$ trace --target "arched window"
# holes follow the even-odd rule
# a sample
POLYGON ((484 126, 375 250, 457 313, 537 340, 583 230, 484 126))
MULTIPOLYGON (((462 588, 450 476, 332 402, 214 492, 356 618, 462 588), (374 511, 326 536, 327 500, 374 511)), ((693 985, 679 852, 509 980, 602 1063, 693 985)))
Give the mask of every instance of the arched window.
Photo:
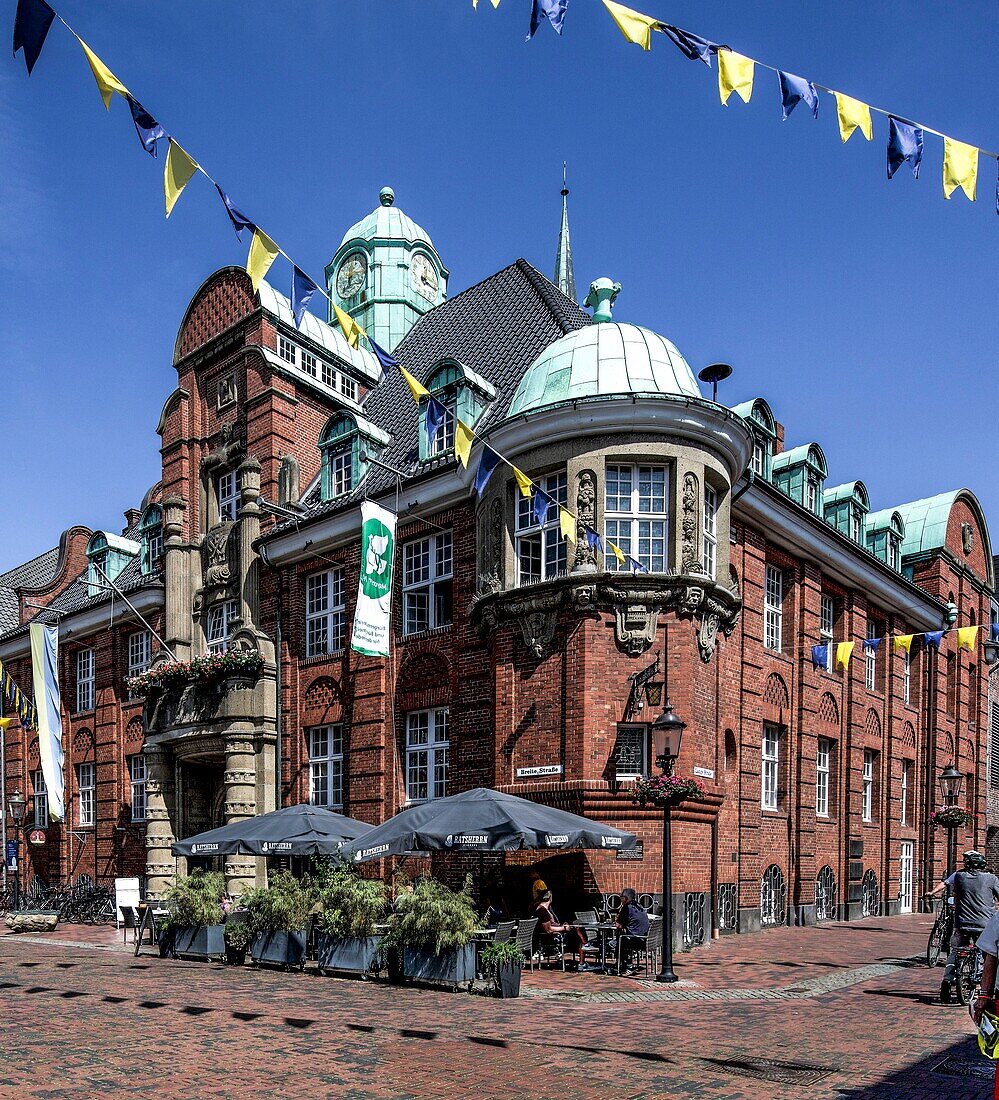
POLYGON ((149 574, 154 572, 163 554, 163 548, 162 511, 159 505, 150 505, 143 514, 140 521, 139 528, 141 547, 141 570, 143 574, 149 574))
POLYGON ((817 920, 832 920, 837 918, 837 888, 835 874, 832 868, 827 865, 821 868, 816 879, 815 904, 815 915, 817 920))
POLYGON ((341 414, 330 419, 320 436, 319 443, 322 456, 322 499, 331 500, 349 493, 358 482, 359 450, 357 424, 351 416, 341 414))
POLYGON ((771 864, 765 872, 761 884, 761 924, 766 927, 784 925, 786 921, 786 904, 787 900, 786 885, 782 870, 777 864, 771 864))
POLYGON ((86 552, 88 560, 87 581, 90 596, 94 596, 107 589, 109 581, 114 581, 129 562, 140 553, 140 543, 101 531, 96 531, 91 537, 88 543, 86 552))
POLYGON ((421 414, 419 419, 420 459, 428 459, 448 454, 453 450, 455 418, 459 419, 469 427, 474 427, 489 403, 495 399, 496 391, 491 384, 455 359, 443 359, 432 370, 425 383, 426 389, 445 409, 444 419, 436 430, 432 443, 427 432, 426 417, 426 398, 421 403, 421 414))

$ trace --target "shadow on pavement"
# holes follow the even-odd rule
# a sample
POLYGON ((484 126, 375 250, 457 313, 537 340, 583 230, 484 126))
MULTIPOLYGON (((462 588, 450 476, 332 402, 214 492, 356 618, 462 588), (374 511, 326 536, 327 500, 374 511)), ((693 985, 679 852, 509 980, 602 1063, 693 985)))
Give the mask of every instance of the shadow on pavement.
POLYGON ((840 1088, 838 1094, 841 1100, 911 1100, 915 1097, 951 1097, 955 1100, 992 1100, 996 1065, 979 1054, 976 1037, 970 1036, 933 1053, 875 1081, 868 1081, 856 1087, 840 1088))

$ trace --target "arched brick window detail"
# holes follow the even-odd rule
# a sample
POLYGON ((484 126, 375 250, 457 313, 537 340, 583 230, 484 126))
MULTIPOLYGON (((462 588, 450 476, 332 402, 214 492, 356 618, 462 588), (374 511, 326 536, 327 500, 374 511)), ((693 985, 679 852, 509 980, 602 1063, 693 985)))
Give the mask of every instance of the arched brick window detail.
POLYGON ((321 725, 342 720, 343 714, 343 701, 341 689, 337 681, 330 677, 325 676, 314 679, 303 695, 303 723, 308 726, 321 725))
POLYGON ((94 748, 94 739, 92 731, 87 728, 81 728, 74 733, 72 744, 72 750, 75 755, 82 758, 92 753, 94 748))
POLYGON ((400 671, 397 683, 398 709, 402 711, 438 706, 444 706, 450 704, 451 688, 451 676, 450 663, 441 651, 434 649, 416 653, 407 660, 400 671))
POLYGON ((737 739, 732 729, 726 729, 724 737, 724 764, 726 780, 727 781, 735 778, 738 764, 738 756, 737 739))
POLYGON ((875 748, 880 746, 882 734, 882 728, 880 718, 875 710, 870 709, 867 714, 865 729, 869 746, 875 748))
POLYGON ((125 730, 125 742, 133 745, 142 743, 144 736, 144 728, 142 718, 137 716, 131 719, 128 723, 125 730))
POLYGON ((789 708, 789 694, 786 684, 780 675, 772 673, 768 678, 765 684, 763 714, 765 720, 783 725, 787 724, 789 708))
POLYGON ((835 698, 831 693, 825 692, 820 699, 818 711, 818 720, 828 726, 833 726, 838 730, 840 719, 839 708, 835 698))
POLYGON ((255 304, 249 278, 242 269, 228 268, 211 277, 195 296, 183 321, 175 349, 175 359, 182 357, 230 327, 253 311, 255 304))
POLYGON ((915 731, 913 726, 910 722, 906 721, 903 725, 900 737, 900 743, 903 748, 915 750, 915 731))

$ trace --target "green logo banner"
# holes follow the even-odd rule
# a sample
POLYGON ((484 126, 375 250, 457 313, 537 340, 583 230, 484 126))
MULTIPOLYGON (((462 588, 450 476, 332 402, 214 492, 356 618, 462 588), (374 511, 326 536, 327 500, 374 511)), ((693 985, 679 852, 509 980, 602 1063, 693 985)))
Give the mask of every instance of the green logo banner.
POLYGON ((358 594, 351 639, 351 649, 366 655, 387 657, 389 653, 393 564, 395 543, 396 515, 371 502, 365 502, 361 508, 362 521, 361 540, 361 565, 358 594))

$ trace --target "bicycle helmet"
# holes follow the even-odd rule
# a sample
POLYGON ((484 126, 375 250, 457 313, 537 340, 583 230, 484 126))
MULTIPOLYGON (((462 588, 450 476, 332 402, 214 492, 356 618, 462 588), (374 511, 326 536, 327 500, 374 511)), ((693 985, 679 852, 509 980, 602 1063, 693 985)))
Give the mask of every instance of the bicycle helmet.
POLYGON ((974 870, 984 870, 986 866, 986 860, 983 854, 975 850, 971 850, 964 853, 963 857, 964 863, 966 868, 974 870))
POLYGON ((985 1009, 982 1013, 978 1033, 978 1042, 981 1052, 985 1057, 995 1060, 999 1060, 999 1017, 992 1011, 985 1009))

